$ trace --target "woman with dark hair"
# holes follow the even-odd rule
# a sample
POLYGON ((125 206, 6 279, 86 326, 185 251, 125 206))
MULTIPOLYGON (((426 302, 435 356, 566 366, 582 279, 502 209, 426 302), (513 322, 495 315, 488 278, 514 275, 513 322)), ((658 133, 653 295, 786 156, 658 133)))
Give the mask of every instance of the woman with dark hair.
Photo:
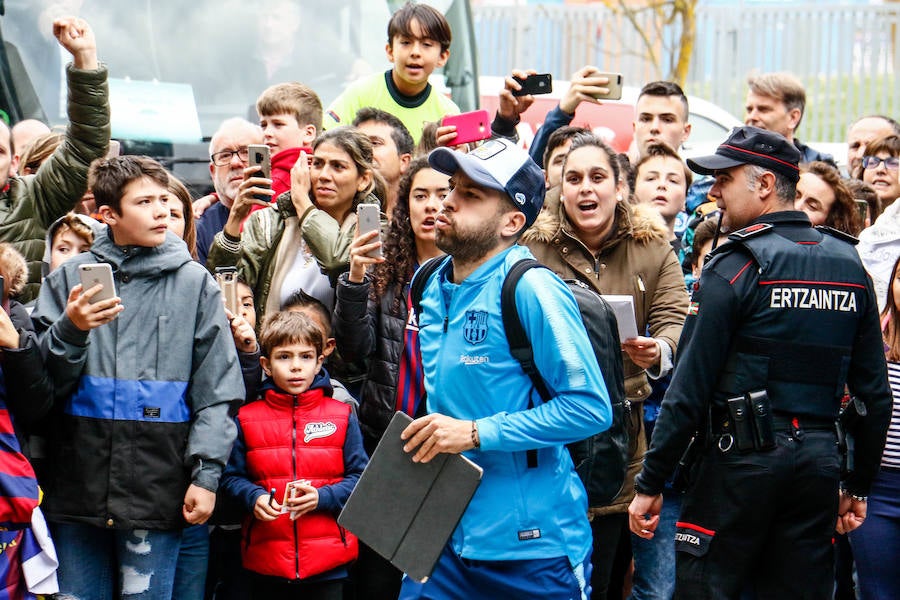
POLYGON ((272 206, 252 213, 239 239, 232 239, 222 231, 215 236, 207 262, 208 269, 236 265, 240 276, 253 291, 258 323, 262 323, 265 314, 278 311, 282 303, 297 289, 302 289, 332 309, 334 304, 333 282, 349 263, 349 248, 356 230, 356 206, 363 202, 379 204, 384 197, 384 181, 374 169, 372 145, 368 137, 353 127, 338 127, 321 134, 314 143, 311 165, 300 159, 293 168, 291 192, 280 195, 272 206))
POLYGON ((856 206, 852 193, 836 169, 827 163, 818 160, 802 165, 800 179, 797 184, 797 196, 795 202, 795 209, 805 212, 814 226, 824 225, 855 236, 862 230, 863 223, 856 206))
POLYGON ((408 346, 406 326, 409 309, 408 288, 414 272, 423 262, 442 253, 435 244, 434 220, 449 189, 449 177, 431 169, 425 156, 412 161, 400 184, 398 200, 383 243, 377 241, 377 232, 370 232, 356 238, 350 247, 350 270, 339 277, 335 313, 335 336, 339 352, 346 361, 367 362, 367 376, 362 388, 360 403, 360 418, 367 450, 371 451, 377 443, 395 411, 402 410, 412 416, 416 414, 423 388, 421 368, 414 356, 410 357, 407 371, 403 369, 404 353, 417 349, 418 345, 408 346), (383 246, 383 258, 370 257, 368 253, 379 246, 383 246))
POLYGON ((893 396, 893 413, 881 462, 881 468, 873 483, 868 497, 866 519, 857 529, 851 531, 849 535, 858 574, 858 591, 860 600, 888 598, 900 598, 900 572, 896 567, 896 560, 900 555, 900 272, 900 257, 894 263, 888 288, 886 305, 881 314, 885 352, 888 370, 888 378, 893 396))
MULTIPOLYGON (((337 286, 334 330, 338 351, 345 360, 365 365, 367 373, 361 389, 359 415, 366 451, 372 453, 395 411, 401 410, 412 416, 422 416, 425 407, 423 377, 416 329, 406 327, 410 310, 409 285, 416 268, 429 259, 442 254, 435 244, 435 217, 441 208, 441 201, 449 192, 449 177, 432 169, 424 156, 411 162, 399 185, 398 200, 383 244, 376 239, 378 232, 369 232, 357 237, 350 247, 350 270, 339 277, 337 286), (380 244, 383 248, 383 259, 367 256, 380 244)), ((402 573, 362 544, 356 571, 357 598, 397 598, 402 573)))
POLYGON ((627 200, 627 186, 620 174, 620 167, 616 153, 592 133, 575 135, 564 161, 558 209, 543 212, 532 227, 523 234, 522 243, 529 247, 537 259, 564 279, 577 279, 601 294, 628 295, 632 297, 638 337, 622 340, 626 396, 631 408, 627 415, 631 461, 622 491, 609 505, 589 507, 594 540, 592 585, 594 598, 618 598, 621 594, 621 579, 631 559, 630 533, 628 528, 627 509, 634 495, 634 481, 647 447, 643 421, 643 402, 651 392, 649 378, 658 379, 669 372, 688 307, 688 299, 681 268, 669 242, 669 233, 657 212, 649 205, 631 205, 627 200))

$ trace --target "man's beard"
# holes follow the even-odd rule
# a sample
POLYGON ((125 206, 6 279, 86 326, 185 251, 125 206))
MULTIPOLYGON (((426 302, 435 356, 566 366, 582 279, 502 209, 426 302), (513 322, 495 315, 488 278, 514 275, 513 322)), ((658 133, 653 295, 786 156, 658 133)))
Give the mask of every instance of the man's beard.
POLYGON ((437 229, 435 235, 435 242, 437 247, 461 263, 468 263, 480 260, 491 250, 496 247, 500 239, 496 231, 497 221, 493 219, 481 224, 480 228, 461 232, 453 225, 451 229, 437 229))

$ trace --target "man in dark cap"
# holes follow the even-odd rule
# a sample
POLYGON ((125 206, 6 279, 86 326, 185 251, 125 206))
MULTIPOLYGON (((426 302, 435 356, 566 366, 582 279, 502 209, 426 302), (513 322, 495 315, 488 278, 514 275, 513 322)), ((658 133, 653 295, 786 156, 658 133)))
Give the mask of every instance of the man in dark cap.
POLYGON ((745 587, 754 584, 759 598, 827 598, 833 585, 832 532, 855 529, 866 517, 866 495, 878 466, 892 410, 874 291, 848 236, 825 228, 813 228, 804 213, 793 210, 800 152, 781 135, 750 126, 735 129, 714 155, 687 161, 693 171, 716 177, 710 193, 723 213, 723 228, 730 233, 729 242, 718 248, 704 268, 683 331, 672 383, 665 397, 644 466, 635 483, 637 494, 629 509, 632 532, 649 539, 657 526, 664 482, 684 456, 696 455, 675 536, 677 563, 676 598, 737 598, 745 587), (855 471, 842 473, 835 426, 846 386, 857 400, 852 406, 868 414, 849 427, 856 440, 855 471))
POLYGON ((416 276, 425 275, 417 321, 429 415, 413 421, 402 434, 415 462, 427 462, 442 453, 463 453, 483 468, 482 480, 428 581, 422 584, 404 578, 401 600, 459 598, 589 598, 591 536, 585 491, 576 474, 564 444, 586 438, 609 427, 611 416, 609 396, 576 304, 568 287, 548 269, 529 269, 515 287, 515 304, 532 346, 537 370, 552 389, 553 399, 545 403, 511 352, 501 316, 501 286, 510 268, 520 260, 533 257, 528 249, 515 243, 522 231, 538 217, 545 194, 543 173, 526 152, 505 140, 492 140, 467 155, 440 147, 428 156, 432 168, 450 175, 451 189, 435 222, 437 246, 449 254, 434 271, 431 264, 423 267, 416 276))

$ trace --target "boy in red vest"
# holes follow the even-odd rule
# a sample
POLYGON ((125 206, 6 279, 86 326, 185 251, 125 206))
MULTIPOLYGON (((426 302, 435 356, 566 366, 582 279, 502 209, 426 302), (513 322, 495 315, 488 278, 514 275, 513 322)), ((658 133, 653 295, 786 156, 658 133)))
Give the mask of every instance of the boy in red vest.
POLYGON ((243 503, 251 514, 243 524, 242 558, 244 567, 252 573, 251 598, 341 599, 349 563, 357 558, 357 538, 337 524, 336 519, 367 463, 358 422, 349 405, 331 398, 332 390, 327 372, 322 368, 324 340, 320 329, 303 313, 278 312, 267 321, 260 336, 261 364, 268 378, 263 387, 263 397, 242 407, 237 417, 238 436, 222 481, 223 490, 243 503))

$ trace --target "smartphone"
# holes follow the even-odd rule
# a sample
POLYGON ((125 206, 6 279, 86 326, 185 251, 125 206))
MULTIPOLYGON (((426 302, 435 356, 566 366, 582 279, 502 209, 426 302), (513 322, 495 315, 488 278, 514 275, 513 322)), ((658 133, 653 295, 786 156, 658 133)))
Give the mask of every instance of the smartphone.
MULTIPOLYGON (((357 206, 357 220, 358 218, 357 228, 360 235, 367 233, 374 230, 378 231, 377 241, 382 241, 380 217, 380 205, 369 203, 362 203, 357 206)), ((367 255, 371 257, 380 259, 383 255, 381 246, 367 255)))
MULTIPOLYGON (((258 177, 271 178, 271 164, 269 147, 263 144, 250 144, 248 147, 248 167, 259 166, 261 171, 253 174, 252 177, 258 177)), ((275 201, 273 197, 262 195, 253 195, 256 199, 267 203, 275 201)), ((263 187, 262 185, 257 187, 263 187)))
POLYGON ((590 77, 605 77, 609 80, 606 86, 609 91, 606 95, 594 95, 595 98, 603 100, 619 100, 622 98, 623 76, 619 73, 593 73, 590 77))
POLYGON ((216 280, 222 292, 225 306, 233 315, 238 315, 240 306, 239 301, 237 285, 237 268, 232 266, 217 267, 215 275, 216 280))
POLYGON ((487 139, 491 137, 491 123, 490 116, 487 110, 479 110, 455 115, 448 115, 444 117, 441 122, 441 126, 454 125, 457 129, 457 135, 447 143, 451 145, 458 145, 487 139))
POLYGON ((261 172, 255 175, 267 178, 271 178, 271 170, 270 151, 268 146, 261 144, 250 144, 248 147, 248 166, 257 166, 261 167, 261 172))
POLYGON ((513 79, 521 85, 520 91, 512 91, 513 96, 535 95, 540 94, 547 94, 552 92, 552 77, 550 73, 536 74, 530 75, 525 78, 514 77, 513 79))
POLYGON ((866 225, 868 217, 868 203, 864 200, 855 199, 855 202, 858 213, 860 217, 860 222, 865 225, 866 225))
POLYGON ((90 299, 90 303, 95 303, 101 301, 110 299, 116 296, 113 274, 111 265, 107 263, 92 263, 79 265, 79 271, 80 281, 85 292, 98 284, 102 284, 103 288, 90 299))

